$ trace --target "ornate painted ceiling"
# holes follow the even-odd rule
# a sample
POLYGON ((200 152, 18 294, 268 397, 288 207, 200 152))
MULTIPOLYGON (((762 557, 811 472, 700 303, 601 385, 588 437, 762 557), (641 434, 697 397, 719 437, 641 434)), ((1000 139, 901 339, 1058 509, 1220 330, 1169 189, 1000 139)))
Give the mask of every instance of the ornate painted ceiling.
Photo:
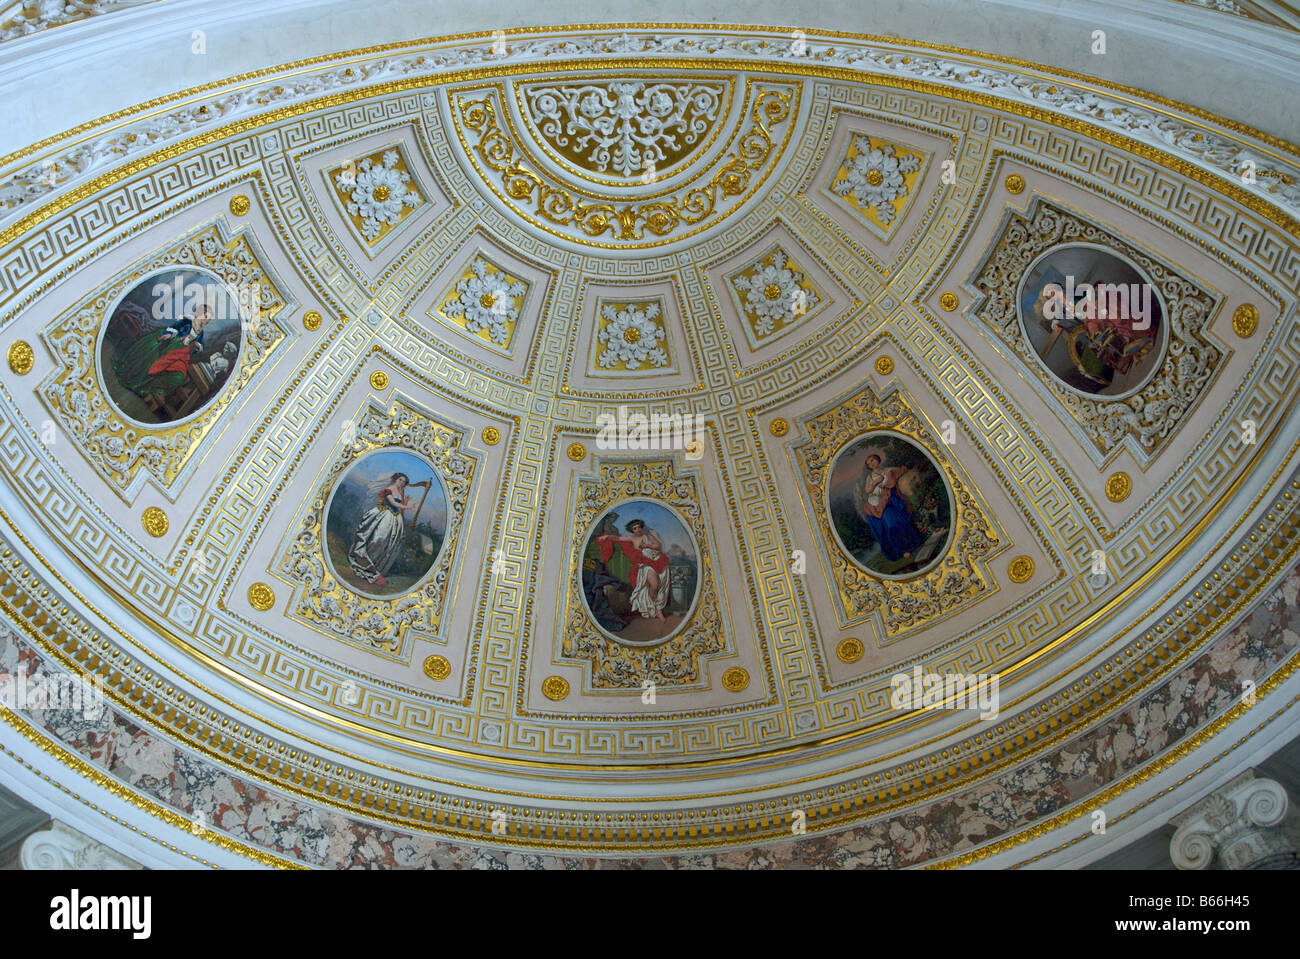
POLYGON ((1228 725, 1262 730, 1290 705, 1300 492, 1294 405, 1300 371, 1299 156, 1292 139, 1089 76, 955 48, 812 29, 625 25, 476 32, 301 59, 120 110, 9 153, 0 164, 0 346, 9 359, 1 393, 0 671, 99 677, 111 711, 95 720, 52 708, 3 712, 5 757, 36 775, 88 780, 139 812, 134 827, 202 862, 407 865, 608 856, 903 866, 1021 858, 1035 836, 1086 837, 1092 809, 1119 823, 1147 801, 1144 782, 1188 758, 1228 725), (1134 298, 1118 312, 1053 318, 1051 285, 1121 284, 1134 298), (906 691, 925 675, 974 678, 994 703, 923 702, 906 691))

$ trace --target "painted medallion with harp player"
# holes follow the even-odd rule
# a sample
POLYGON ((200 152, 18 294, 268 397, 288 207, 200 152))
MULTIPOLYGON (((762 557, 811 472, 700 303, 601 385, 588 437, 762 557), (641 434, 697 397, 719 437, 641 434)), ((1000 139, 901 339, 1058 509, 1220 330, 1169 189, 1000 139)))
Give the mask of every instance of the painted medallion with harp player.
POLYGON ((419 456, 405 450, 380 450, 361 458, 345 472, 333 490, 326 511, 326 553, 335 576, 352 591, 368 597, 385 598, 407 592, 417 586, 434 565, 443 545, 447 521, 447 498, 441 482, 432 466, 419 456))

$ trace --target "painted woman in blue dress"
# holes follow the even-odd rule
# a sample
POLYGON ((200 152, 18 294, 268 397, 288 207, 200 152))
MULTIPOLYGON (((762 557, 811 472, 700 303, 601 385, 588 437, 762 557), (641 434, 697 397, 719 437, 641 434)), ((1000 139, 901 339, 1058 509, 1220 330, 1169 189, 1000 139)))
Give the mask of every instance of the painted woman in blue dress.
POLYGON ((861 480, 854 488, 854 502, 859 514, 867 524, 886 558, 892 562, 909 558, 921 544, 922 539, 913 522, 912 510, 898 484, 912 471, 904 467, 883 467, 884 457, 880 449, 872 448, 867 453, 861 480))

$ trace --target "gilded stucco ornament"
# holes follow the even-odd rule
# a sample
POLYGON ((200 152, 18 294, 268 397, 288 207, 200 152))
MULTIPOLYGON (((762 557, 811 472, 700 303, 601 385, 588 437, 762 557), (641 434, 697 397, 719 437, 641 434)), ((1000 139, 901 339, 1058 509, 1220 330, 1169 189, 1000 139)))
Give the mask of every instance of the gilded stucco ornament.
POLYGON ((1232 319, 1233 330, 1240 338, 1247 338, 1253 334, 1257 326, 1259 317, 1258 309, 1252 304, 1242 304, 1235 309, 1232 319))
POLYGON ((806 274, 786 250, 777 244, 727 278, 738 310, 745 319, 745 333, 752 347, 756 348, 802 324, 830 298, 806 274))
POLYGON ((600 351, 596 358, 596 367, 603 371, 651 371, 670 367, 667 332, 663 324, 663 308, 658 300, 602 303, 597 320, 596 347, 600 351))
POLYGON ((422 664, 422 670, 426 676, 435 681, 440 681, 447 678, 451 672, 451 664, 446 657, 435 654, 427 657, 422 664))
POLYGON ((568 697, 570 689, 570 683, 560 676, 549 676, 543 682, 541 688, 543 695, 548 699, 554 701, 561 701, 568 697))
POLYGON ((439 299, 438 316, 446 325, 485 344, 499 352, 508 352, 531 285, 477 251, 439 299))
POLYGON ((251 585, 248 589, 247 593, 249 604, 258 611, 268 611, 275 605, 275 595, 273 590, 267 583, 259 582, 251 585))
POLYGON ((595 246, 652 246, 695 233, 735 209, 770 173, 779 150, 778 127, 788 136, 790 116, 797 110, 800 87, 797 83, 754 83, 748 89, 744 124, 734 130, 735 144, 713 167, 697 169, 687 163, 673 182, 696 183, 630 200, 622 191, 601 190, 582 178, 559 179, 531 155, 527 134, 516 131, 503 105, 507 95, 500 85, 452 92, 451 113, 461 140, 488 188, 519 214, 549 232, 595 246))
POLYGON ((8 363, 11 371, 17 375, 25 375, 31 371, 34 365, 35 356, 31 345, 25 341, 19 340, 11 344, 8 351, 8 363))
POLYGON ((415 185, 401 147, 391 146, 380 151, 349 161, 329 171, 327 175, 336 197, 358 239, 369 248, 375 246, 411 215, 425 201, 415 185))
POLYGON ((831 192, 840 197, 877 236, 887 240, 902 220, 915 195, 915 189, 923 176, 928 155, 914 148, 866 134, 859 134, 852 137, 830 187, 831 192))
POLYGON ((386 408, 371 403, 353 421, 354 435, 348 435, 298 521, 289 527, 293 535, 279 562, 279 571, 296 584, 291 610, 306 625, 366 650, 402 656, 416 635, 437 639, 445 630, 448 612, 447 601, 454 582, 467 505, 478 465, 475 455, 463 449, 467 433, 402 400, 393 400, 386 408), (432 466, 446 496, 446 516, 436 560, 411 588, 396 595, 365 595, 338 579, 324 557, 326 507, 332 492, 353 464, 373 451, 408 450, 432 466))
POLYGON ((1129 496, 1132 490, 1132 480, 1128 473, 1122 471, 1111 474, 1104 485, 1107 498, 1113 502, 1122 502, 1129 496))
MULTIPOLYGON (((513 37, 506 55, 496 53, 492 40, 471 39, 413 53, 401 51, 371 60, 328 65, 303 77, 250 83, 232 93, 224 91, 195 106, 193 100, 161 114, 119 124, 103 135, 17 167, 0 185, 0 208, 12 212, 38 201, 52 191, 95 174, 110 164, 150 151, 218 122, 230 122, 264 110, 268 104, 286 105, 327 92, 339 92, 381 79, 437 77, 441 73, 480 66, 486 61, 502 65, 578 57, 604 66, 611 58, 671 56, 700 58, 731 57, 750 59, 760 66, 766 61, 789 62, 789 45, 771 42, 770 29, 739 36, 657 27, 643 32, 552 37, 513 37)), ((1176 156, 1237 182, 1245 159, 1256 164, 1257 191, 1295 216, 1300 213, 1300 180, 1286 161, 1242 145, 1241 141, 1119 94, 1113 95, 1095 84, 1043 83, 1042 78, 994 62, 972 71, 968 62, 926 49, 902 56, 893 44, 880 45, 865 38, 838 36, 831 42, 809 42, 801 58, 813 70, 838 67, 1006 99, 1016 104, 1083 120, 1109 133, 1155 142, 1176 156)))
POLYGON ((145 509, 141 516, 142 524, 150 536, 159 537, 165 535, 169 528, 169 521, 165 512, 160 507, 152 506, 145 509))
POLYGON ((726 670, 723 674, 721 680, 722 686, 729 691, 734 692, 740 692, 747 688, 749 684, 749 674, 745 669, 738 667, 733 667, 726 670))
MULTIPOLYGON (((445 743, 453 743, 455 748, 474 749, 476 741, 486 744, 527 742, 531 745, 536 744, 536 751, 520 758, 528 762, 536 762, 540 765, 565 762, 575 754, 584 755, 596 762, 604 761, 619 762, 625 755, 640 761, 643 757, 653 759, 652 751, 660 749, 659 743, 663 743, 661 757, 682 755, 689 759, 702 759, 707 763, 712 757, 712 752, 736 748, 746 748, 758 740, 754 735, 771 716, 758 714, 753 717, 745 713, 741 700, 738 696, 734 705, 738 708, 728 710, 731 714, 719 718, 701 719, 689 715, 681 721, 654 726, 652 735, 645 735, 652 725, 643 717, 637 721, 642 728, 628 732, 633 722, 616 722, 603 717, 573 725, 580 726, 567 740, 559 737, 550 738, 543 722, 528 726, 526 718, 519 723, 518 729, 523 731, 525 737, 518 737, 516 724, 503 721, 494 726, 490 723, 480 724, 475 720, 462 723, 463 717, 454 706, 439 711, 439 721, 446 721, 446 727, 439 731, 439 747, 445 743), (736 738, 729 745, 712 737, 715 732, 730 734, 734 729, 736 738), (503 731, 504 737, 492 740, 486 730, 493 728, 503 731), (654 742, 654 747, 643 747, 644 742, 654 742), (635 737, 638 733, 643 737, 638 741, 635 737), (677 739, 679 729, 684 731, 677 739)), ((415 390, 422 385, 429 389, 451 393, 450 403, 463 404, 468 408, 462 420, 466 422, 481 422, 480 416, 500 422, 517 424, 520 435, 516 438, 520 449, 518 453, 522 473, 532 467, 537 477, 544 477, 548 469, 558 466, 553 461, 554 454, 547 450, 552 459, 543 462, 529 461, 527 447, 533 440, 525 433, 533 427, 527 420, 511 419, 511 415, 526 415, 528 410, 516 407, 508 410, 493 406, 493 396, 498 396, 503 407, 507 401, 505 397, 510 392, 517 392, 508 371, 500 371, 500 376, 486 381, 471 364, 465 363, 464 368, 466 379, 460 383, 442 382, 431 370, 429 377, 416 386, 408 387, 415 390), (500 393, 494 393, 499 384, 506 384, 500 393)), ((259 470, 265 459, 259 459, 254 469, 251 456, 238 471, 233 465, 228 468, 234 480, 227 488, 229 495, 223 493, 222 506, 214 509, 214 514, 210 522, 199 517, 206 517, 206 496, 193 516, 184 516, 186 527, 179 538, 189 535, 191 519, 195 522, 195 533, 201 537, 207 536, 209 530, 234 530, 239 524, 232 521, 236 515, 228 504, 244 509, 249 517, 254 517, 250 524, 239 531, 251 539, 260 535, 264 537, 272 525, 258 526, 262 501, 279 504, 272 509, 280 510, 284 508, 285 498, 276 500, 270 491, 278 487, 280 474, 266 476, 259 470), (246 485, 256 492, 248 503, 236 499, 240 488, 246 485), (257 492, 259 486, 265 493, 257 492)), ((508 640, 513 631, 524 627, 516 610, 495 608, 501 601, 502 592, 490 591, 480 582, 474 582, 471 590, 469 585, 474 578, 464 574, 460 578, 460 589, 473 592, 476 602, 485 602, 484 597, 494 597, 486 601, 493 604, 491 615, 500 624, 496 633, 492 635, 485 625, 482 645, 475 655, 482 658, 464 657, 467 688, 474 689, 474 681, 479 682, 475 695, 480 691, 497 697, 508 705, 512 691, 506 680, 505 684, 489 687, 489 675, 495 670, 501 675, 515 676, 515 672, 509 672, 508 664, 503 668, 502 658, 516 654, 517 649, 509 646, 508 640), (475 673, 476 662, 482 664, 480 672, 475 673)), ((489 498, 479 515, 486 515, 491 521, 500 525, 503 536, 509 535, 510 527, 516 527, 516 538, 507 544, 513 552, 519 546, 518 556, 531 556, 530 547, 534 541, 534 536, 540 536, 544 527, 550 535, 552 522, 560 522, 561 508, 553 502, 548 505, 548 517, 544 525, 540 520, 533 526, 523 517, 539 515, 540 506, 534 509, 516 509, 510 498, 517 496, 530 496, 533 505, 543 502, 535 495, 538 490, 548 490, 542 479, 538 479, 535 487, 529 488, 528 481, 517 475, 507 474, 502 477, 500 494, 505 505, 500 512, 495 512, 497 501, 489 498)), ((811 549, 807 543, 782 544, 780 524, 766 525, 765 517, 744 515, 734 524, 728 522, 725 513, 723 517, 715 517, 711 528, 714 532, 751 522, 756 524, 758 538, 769 537, 774 546, 765 550, 761 542, 746 541, 744 553, 753 553, 753 558, 759 567, 754 578, 761 579, 765 576, 764 570, 778 570, 772 583, 764 583, 756 608, 755 623, 764 623, 764 611, 768 617, 781 614, 786 600, 778 594, 780 583, 775 582, 785 575, 781 572, 789 546, 801 546, 811 549)), ((342 75, 342 66, 336 72, 330 64, 329 70, 314 74, 300 82, 297 78, 287 79, 276 77, 275 84, 283 84, 285 92, 283 96, 271 95, 260 105, 251 105, 253 96, 266 96, 270 86, 250 77, 247 93, 240 91, 230 96, 230 108, 222 107, 220 115, 223 121, 239 116, 239 109, 265 111, 269 105, 295 105, 295 98, 308 94, 314 95, 318 92, 346 97, 351 92, 342 80, 336 78, 342 75)), ((636 35, 623 39, 603 37, 589 39, 582 37, 572 41, 574 50, 585 51, 591 56, 611 54, 617 44, 618 55, 622 55, 622 51, 648 49, 652 52, 687 50, 703 56, 704 48, 698 44, 696 38, 670 37, 677 43, 676 47, 667 45, 661 36, 650 40, 636 35)), ((379 709, 368 720, 383 728, 384 735, 405 736, 417 741, 423 731, 414 720, 408 719, 418 711, 421 695, 434 696, 435 689, 427 683, 414 682, 417 695, 408 699, 390 690, 391 700, 397 708, 390 716, 403 717, 395 719, 380 715, 379 709), (401 723, 405 720, 409 724, 404 729, 401 723)), ((334 385, 341 381, 328 379, 340 369, 349 374, 356 369, 356 364, 349 365, 348 353, 336 347, 347 346, 346 337, 338 337, 339 342, 332 344, 325 342, 331 338, 314 338, 303 345, 315 350, 336 349, 333 353, 318 354, 319 358, 304 364, 304 369, 309 367, 321 378, 314 388, 324 387, 323 392, 327 395, 341 391, 334 385)), ((355 86, 357 82, 393 81, 399 84, 404 80, 418 79, 426 66, 418 64, 414 56, 406 56, 404 51, 399 50, 379 69, 374 63, 355 63, 355 76, 346 83, 355 86)), ((248 642, 247 646, 231 652, 231 659, 238 667, 255 673, 258 665, 246 665, 254 656, 261 657, 268 646, 253 646, 264 639, 259 633, 274 633, 276 617, 253 617, 254 627, 245 622, 236 624, 232 632, 248 642), (241 654, 248 658, 243 661, 236 661, 241 654)), ((793 416, 803 413, 803 407, 786 393, 776 397, 775 391, 769 394, 767 382, 754 379, 751 399, 744 399, 745 404, 754 403, 752 416, 759 424, 776 409, 791 411, 787 414, 793 416)), ((279 403, 287 417, 299 417, 305 429, 309 428, 316 411, 322 409, 328 410, 329 406, 313 407, 301 402, 301 398, 315 390, 303 389, 292 393, 271 391, 267 398, 269 404, 279 403)), ((729 451, 725 458, 720 455, 716 468, 726 496, 734 489, 737 496, 748 496, 743 461, 735 458, 736 454, 729 451)), ((403 359, 410 363, 397 368, 403 369, 403 389, 407 388, 408 381, 417 382, 419 370, 429 365, 421 362, 428 354, 406 342, 394 341, 391 345, 394 351, 404 351, 403 359)), ((1051 444, 1055 442, 1055 437, 1049 437, 1047 448, 1040 448, 1045 464, 1042 471, 1046 477, 1041 486, 1032 487, 1032 495, 1056 496, 1061 499, 1069 499, 1064 483, 1058 488, 1053 478, 1052 465, 1046 458, 1052 455, 1051 444)), ((310 662, 300 671, 302 687, 290 693, 306 700, 312 699, 321 672, 318 663, 310 662)), ((572 830, 563 834, 567 841, 612 847, 625 841, 622 837, 607 839, 579 836, 581 825, 569 820, 563 828, 572 830)), ((978 411, 967 409, 964 405, 954 410, 955 417, 964 424, 977 424, 982 428, 985 423, 993 424, 997 418, 991 416, 986 420, 979 414, 990 412, 990 406, 978 411)), ((739 55, 749 53, 759 57, 748 39, 729 38, 715 48, 726 55, 739 55)), ((147 121, 157 124, 158 138, 149 137, 148 149, 157 149, 171 134, 167 125, 175 110, 147 121)), ((518 47, 549 51, 553 57, 562 50, 558 41, 547 40, 545 44, 522 37, 517 45, 512 34, 511 45, 512 52, 518 47)), ((765 448, 761 441, 747 444, 769 454, 769 466, 774 459, 783 467, 786 461, 786 444, 773 442, 765 448)), ((478 61, 455 58, 459 55, 438 50, 429 59, 430 64, 444 65, 452 64, 459 68, 473 65, 478 61)), ((915 364, 917 378, 928 374, 939 377, 941 373, 927 366, 927 358, 918 356, 907 345, 900 345, 900 349, 907 349, 909 358, 908 368, 915 364)), ((825 53, 829 45, 813 43, 810 47, 809 60, 818 64, 827 62, 844 63, 850 62, 838 55, 832 56, 825 53)), ((1181 137, 1189 140, 1192 127, 1184 124, 1153 130, 1152 137, 1163 137, 1167 134, 1177 140, 1181 137)), ((1041 615, 1051 629, 1059 625, 1055 613, 1057 607, 1051 606, 1050 598, 1028 612, 1041 615)), ((549 416, 553 416, 559 429, 579 431, 585 427, 581 422, 565 419, 569 415, 552 408, 547 411, 549 416)), ((88 140, 84 146, 87 157, 86 169, 93 171, 96 163, 108 162, 97 158, 100 149, 98 141, 88 140)), ((1023 425, 1010 418, 997 423, 997 437, 1013 437, 1023 425)), ((1110 120, 1103 116, 1094 116, 1091 107, 1077 111, 1090 124, 1094 123, 1104 130, 1109 129, 1110 120)), ((849 56, 861 56, 860 62, 869 67, 873 63, 859 50, 854 54, 852 41, 835 38, 836 49, 850 50, 849 56)), ((1077 172, 1072 165, 1070 175, 1089 176, 1091 184, 1099 182, 1102 189, 1109 189, 1111 185, 1104 174, 1099 178, 1093 175, 1101 170, 1077 172)), ((359 809, 363 817, 367 815, 363 801, 357 797, 339 798, 339 803, 350 809, 359 809)), ((346 310, 354 310, 361 316, 361 304, 336 303, 331 300, 328 309, 331 314, 346 310)), ((1027 85, 1023 90, 1010 87, 997 93, 1011 97, 1022 95, 1027 98, 1048 94, 1032 93, 1027 85)), ((265 457, 274 431, 268 430, 262 433, 256 456, 265 457)), ((1127 179, 1132 169, 1121 162, 1116 167, 1116 176, 1125 178, 1113 184, 1117 190, 1120 184, 1135 182, 1127 179)), ((420 814, 441 815, 446 811, 436 805, 431 797, 419 810, 420 814)), ((1257 258, 1247 260, 1243 251, 1241 263, 1265 277, 1269 275, 1266 268, 1258 265, 1257 258)), ((217 464, 214 454, 212 474, 214 481, 224 480, 227 471, 225 463, 217 464)), ((935 60, 935 58, 919 58, 907 65, 893 68, 906 79, 913 75, 908 71, 924 59, 935 60)), ((243 437, 239 436, 230 446, 231 464, 241 455, 243 437)), ((1081 512, 1077 525, 1073 516, 1065 517, 1072 521, 1072 528, 1087 531, 1087 521, 1081 512)), ((280 184, 267 183, 265 193, 259 191, 258 196, 275 197, 280 184)), ((626 195, 630 198, 639 187, 639 177, 647 171, 643 168, 641 174, 633 177, 626 195)), ((954 74, 951 82, 969 88, 977 83, 954 74)), ((489 45, 479 42, 471 53, 482 60, 489 45)), ((667 841, 687 842, 686 832, 680 831, 675 834, 670 834, 667 841)), ((745 815, 737 805, 734 821, 743 828, 746 822, 745 815)), ((1008 397, 1004 404, 1007 411, 1014 412, 1019 397, 1008 397)), ((833 700, 829 694, 825 701, 835 710, 844 705, 845 699, 833 700)), ((1054 565, 1050 550, 1045 550, 1039 561, 1049 566, 1054 565)), ((993 87, 984 87, 989 71, 981 71, 982 76, 978 79, 979 89, 998 89, 993 87)), ((775 649, 783 641, 778 633, 773 644, 771 635, 762 639, 775 649)), ((1169 145, 1170 152, 1180 156, 1183 152, 1181 141, 1169 145)), ((111 157, 115 164, 122 156, 131 157, 135 146, 111 157)), ((123 130, 141 129, 128 118, 122 122, 123 130)), ((573 417, 580 416, 586 411, 580 403, 574 402, 573 417)), ((1016 447, 1017 456, 1022 450, 1030 457, 1035 456, 1032 446, 1016 447)), ((530 660, 531 668, 544 668, 542 656, 530 660)), ((787 431, 776 429, 777 421, 771 421, 769 427, 772 435, 781 435, 787 431)), ((278 681, 281 677, 269 675, 253 676, 254 680, 278 681)), ((230 624, 221 623, 215 612, 211 620, 217 624, 217 630, 226 629, 230 624)), ((632 703, 636 697, 634 687, 621 696, 632 703)), ((360 324, 355 324, 346 330, 347 337, 357 335, 360 324)), ((215 631, 203 637, 206 643, 220 638, 220 633, 215 631)), ((352 104, 345 104, 344 109, 329 117, 342 119, 345 110, 352 110, 352 104)), ((794 637, 800 624, 796 621, 789 624, 789 636, 794 637)), ((776 697, 788 696, 789 689, 782 689, 780 681, 777 686, 776 697)), ((746 835, 746 841, 752 841, 761 834, 755 826, 753 831, 746 835)), ((1102 96, 1093 101, 1108 107, 1113 102, 1102 96)), ((546 376, 553 372, 543 364, 538 367, 539 374, 546 376)), ((817 560, 810 555, 810 572, 816 575, 817 560)), ((380 794, 377 786, 374 793, 380 803, 387 800, 389 796, 380 794)), ((744 423, 741 419, 735 436, 744 436, 744 423)), ((731 439, 719 441, 719 451, 726 450, 731 439)), ((964 441, 953 455, 966 455, 964 441)), ((807 650, 792 644, 795 648, 794 656, 803 655, 807 650)), ((1006 485, 1010 488, 1022 478, 1017 474, 1006 485)), ((307 804, 314 801, 313 795, 304 787, 307 804)), ((433 819, 421 820, 412 816, 419 828, 433 819)), ((759 427, 750 425, 756 441, 760 434, 759 427)), ((105 141, 120 141, 115 130, 105 141)), ((702 349, 697 356, 692 347, 692 358, 698 360, 706 353, 702 349)), ((392 813, 395 818, 406 819, 406 811, 392 813)), ((795 357, 787 368, 779 370, 783 374, 794 368, 795 357)), ((330 430, 329 436, 324 442, 333 442, 337 434, 330 430)), ((177 526, 181 527, 182 521, 180 514, 173 514, 177 526)), ((1053 131, 1053 135, 1068 136, 1068 130, 1053 131)), ((506 580, 507 591, 520 585, 506 580)), ((1018 598, 1024 598, 1028 591, 1013 591, 1018 598)), ((1146 164, 1148 157, 1133 160, 1135 164, 1146 164)), ((1168 174, 1170 179, 1177 180, 1179 175, 1175 170, 1168 174)), ((111 567, 106 563, 104 575, 111 576, 111 567)), ((1107 164, 1113 161, 1113 155, 1108 152, 1105 157, 1107 164)), ((1143 539, 1147 536, 1148 530, 1144 528, 1138 531, 1143 539)), ((185 581, 199 580, 203 577, 185 576, 185 581)), ((346 136, 354 136, 357 131, 349 127, 346 136)), ((223 442, 234 435, 228 431, 222 438, 223 442)), ((213 741, 227 742, 223 734, 218 734, 219 738, 213 741)), ((996 179, 989 182, 996 195, 996 179)), ((589 311, 584 318, 587 323, 591 323, 591 315, 589 311)), ((936 341, 940 353, 944 352, 941 341, 936 341)), ((301 118, 288 116, 289 122, 296 122, 301 118)), ((521 378, 532 377, 530 368, 521 378)), ((1163 542, 1152 536, 1151 541, 1159 545, 1163 542)), ((254 427, 260 425, 260 416, 255 418, 254 427)), ((780 659, 780 653, 774 653, 774 663, 780 659)), ((920 795, 923 787, 917 786, 915 795, 920 795)), ((188 488, 178 490, 183 495, 188 495, 188 488)), ((832 825, 837 819, 832 815, 828 819, 832 825)), ((1050 96, 1055 96, 1058 90, 1053 87, 1050 96)), ((715 357, 710 353, 706 358, 711 362, 715 357)), ((1149 196, 1143 196, 1144 201, 1153 202, 1149 196)), ((1187 219, 1191 220, 1193 213, 1186 212, 1187 219)), ((326 755, 326 761, 339 759, 326 755)), ((136 569, 132 568, 131 575, 138 576, 136 569)), ((448 825, 444 828, 455 830, 455 825, 448 825)), ((1000 402, 1004 401, 1000 394, 995 394, 1000 402)), ((1013 125, 1008 115, 1008 129, 1013 125)), ((1084 142, 1081 137, 1070 142, 1084 142)), ((198 603, 197 598, 191 595, 190 600, 198 603)), ((846 719, 846 723, 856 722, 856 719, 846 719)), ((835 631, 828 631, 829 636, 834 637, 835 631)), ((1262 181, 1261 191, 1268 184, 1262 181)), ((1032 724, 1021 729, 1033 729, 1032 724)), ((891 63, 897 63, 899 58, 895 57, 891 63)), ((277 517, 275 524, 278 528, 280 522, 277 517)), ((991 438, 989 434, 983 434, 985 439, 991 438)), ((1035 78, 1026 78, 1027 84, 1035 78)), ((855 379, 861 379, 862 370, 855 379)), ((295 450, 285 455, 295 455, 295 450)), ((310 769, 304 762, 302 768, 310 769)), ((1240 144, 1233 145, 1240 151, 1240 144)), ((797 801, 798 797, 794 796, 791 801, 797 801)), ((1261 249, 1268 245, 1260 243, 1261 249)), ((989 431, 996 428, 990 424, 989 431)), ((546 449, 543 442, 539 448, 546 449)), ((850 781, 849 787, 857 785, 850 781)), ((441 95, 429 94, 432 98, 441 95)), ((71 181, 59 180, 64 184, 71 181)), ((1008 741, 1007 749, 1012 749, 1008 741)), ((457 656, 457 662, 463 661, 457 656)), ((809 668, 817 669, 820 665, 809 668)), ((1085 690, 1086 695, 1092 690, 1085 690)))
POLYGON ((861 640, 849 637, 841 640, 836 647, 837 658, 842 662, 848 664, 854 663, 861 659, 865 652, 865 647, 861 640))
POLYGON ((624 77, 596 82, 546 83, 522 84, 517 88, 525 116, 540 142, 554 154, 589 174, 650 183, 677 167, 710 142, 710 134, 724 117, 732 90, 729 79, 690 82, 624 77))
POLYGON ((1014 583, 1021 584, 1032 578, 1035 570, 1035 565, 1032 557, 1021 555, 1014 558, 1008 565, 1008 578, 1014 583))
POLYGON ((868 384, 858 392, 802 420, 805 438, 794 446, 806 506, 819 532, 842 627, 850 627, 877 615, 891 641, 899 635, 937 621, 979 601, 998 588, 986 575, 985 564, 1006 547, 1005 535, 999 534, 991 513, 950 454, 950 448, 937 437, 919 411, 918 404, 897 386, 879 397, 868 384), (883 578, 868 571, 848 555, 833 530, 826 491, 837 456, 854 438, 872 432, 901 436, 925 452, 940 471, 952 498, 950 520, 953 528, 942 551, 923 572, 904 579, 883 578))

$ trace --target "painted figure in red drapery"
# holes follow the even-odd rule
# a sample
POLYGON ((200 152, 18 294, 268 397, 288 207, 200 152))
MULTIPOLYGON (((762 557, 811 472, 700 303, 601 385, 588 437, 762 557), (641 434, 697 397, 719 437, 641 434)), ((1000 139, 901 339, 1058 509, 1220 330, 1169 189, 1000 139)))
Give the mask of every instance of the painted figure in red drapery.
POLYGON ((647 618, 664 619, 663 611, 668 601, 669 583, 669 560, 663 551, 662 543, 655 531, 646 527, 643 521, 635 519, 626 524, 627 534, 604 533, 597 537, 602 562, 609 562, 616 543, 631 564, 629 579, 633 589, 630 599, 631 608, 647 618))

